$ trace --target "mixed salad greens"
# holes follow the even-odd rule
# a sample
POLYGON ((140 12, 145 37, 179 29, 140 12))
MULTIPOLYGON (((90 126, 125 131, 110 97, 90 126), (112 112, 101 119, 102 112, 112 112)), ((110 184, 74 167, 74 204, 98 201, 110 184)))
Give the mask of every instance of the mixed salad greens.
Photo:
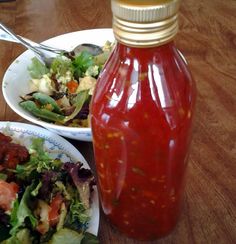
POLYGON ((93 190, 94 178, 90 170, 83 168, 82 163, 64 163, 59 159, 54 159, 45 151, 43 139, 39 138, 32 139, 32 144, 28 151, 25 147, 12 142, 12 138, 0 133, 1 144, 0 155, 0 244, 23 244, 40 243, 61 244, 98 243, 97 238, 93 235, 86 232, 90 218, 90 206, 91 194, 93 190))
POLYGON ((60 125, 79 127, 89 127, 89 105, 99 74, 111 51, 113 45, 108 40, 101 49, 101 53, 97 54, 92 52, 90 48, 82 50, 75 54, 67 55, 60 55, 53 59, 51 66, 48 68, 35 57, 32 59, 32 63, 28 68, 31 77, 30 84, 30 93, 21 97, 23 101, 19 102, 21 107, 33 115, 47 122, 51 122, 60 125))

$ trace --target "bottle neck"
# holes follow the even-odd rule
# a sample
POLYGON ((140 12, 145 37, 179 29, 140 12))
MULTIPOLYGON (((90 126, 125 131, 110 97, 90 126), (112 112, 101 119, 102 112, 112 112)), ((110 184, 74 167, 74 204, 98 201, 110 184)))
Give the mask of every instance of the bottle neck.
POLYGON ((180 0, 156 0, 136 1, 116 0, 112 0, 111 3, 113 15, 113 29, 115 37, 120 42, 129 46, 145 48, 148 47, 160 46, 173 40, 178 31, 178 17, 180 0))
POLYGON ((159 46, 171 42, 174 38, 178 31, 178 14, 177 14, 169 18, 159 22, 145 23, 146 24, 140 23, 134 23, 120 19, 114 16, 113 21, 113 31, 116 39, 120 42, 126 45, 130 46, 143 48, 159 46))
POLYGON ((158 53, 160 54, 166 52, 167 50, 176 49, 175 44, 173 40, 169 40, 168 42, 158 46, 146 47, 141 47, 143 48, 131 46, 123 43, 118 40, 116 46, 115 50, 116 54, 118 52, 120 57, 122 58, 122 57, 124 58, 128 56, 139 56, 144 57, 148 56, 150 57, 158 53))

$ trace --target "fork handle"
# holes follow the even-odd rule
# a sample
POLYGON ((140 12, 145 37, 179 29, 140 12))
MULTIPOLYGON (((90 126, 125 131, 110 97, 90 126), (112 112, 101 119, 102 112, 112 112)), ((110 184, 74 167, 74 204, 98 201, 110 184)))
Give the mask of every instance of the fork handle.
POLYGON ((28 39, 15 34, 10 29, 0 22, 0 40, 8 41, 13 42, 20 43, 24 45, 28 48, 33 47, 33 48, 37 48, 42 49, 46 51, 50 51, 54 52, 58 54, 65 52, 65 50, 59 49, 58 48, 50 47, 46 45, 39 43, 41 44, 32 41, 28 39), (27 47, 26 45, 27 43, 27 47), (30 47, 29 46, 30 44, 30 47))
POLYGON ((15 41, 16 42, 20 43, 26 47, 27 48, 40 55, 41 55, 41 52, 36 48, 32 45, 19 36, 17 35, 8 28, 3 24, 0 21, 0 28, 13 38, 15 41))

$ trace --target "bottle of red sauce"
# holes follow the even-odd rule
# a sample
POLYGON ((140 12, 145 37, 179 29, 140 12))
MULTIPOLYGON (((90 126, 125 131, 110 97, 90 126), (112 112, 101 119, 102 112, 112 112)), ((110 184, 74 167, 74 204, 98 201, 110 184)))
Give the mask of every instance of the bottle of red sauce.
POLYGON ((183 196, 188 155, 191 136, 192 119, 194 111, 196 88, 186 63, 173 41, 178 29, 178 18, 179 0, 129 0, 112 0, 113 22, 114 35, 117 41, 116 45, 98 80, 91 106, 91 123, 100 197, 103 210, 112 224, 128 236, 140 240, 152 240, 167 235, 174 227, 180 214, 181 204, 183 196))

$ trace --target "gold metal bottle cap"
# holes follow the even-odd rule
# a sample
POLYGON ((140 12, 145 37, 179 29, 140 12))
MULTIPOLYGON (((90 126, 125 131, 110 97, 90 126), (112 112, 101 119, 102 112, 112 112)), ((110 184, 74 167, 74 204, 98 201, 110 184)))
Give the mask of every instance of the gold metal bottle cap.
POLYGON ((151 47, 161 45, 172 40, 177 33, 178 29, 178 9, 179 11, 180 0, 112 0, 111 3, 113 15, 113 29, 115 37, 120 42, 130 46, 139 47, 151 47))

